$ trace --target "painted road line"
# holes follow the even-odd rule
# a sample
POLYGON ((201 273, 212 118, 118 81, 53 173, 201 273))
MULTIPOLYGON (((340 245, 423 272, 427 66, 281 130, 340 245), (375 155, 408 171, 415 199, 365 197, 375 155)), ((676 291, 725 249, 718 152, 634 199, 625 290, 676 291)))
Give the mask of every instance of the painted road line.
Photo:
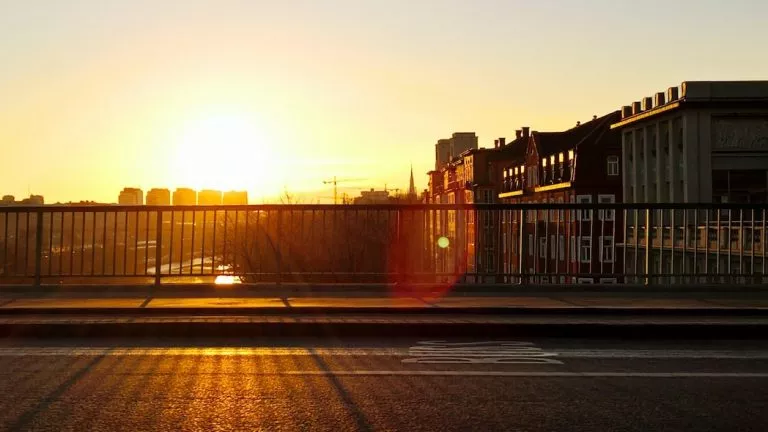
POLYGON ((400 371, 289 371, 272 373, 276 375, 325 375, 348 376, 380 376, 384 375, 405 376, 459 376, 482 377, 520 377, 563 378, 768 378, 768 373, 728 373, 706 372, 669 372, 665 373, 647 372, 529 372, 507 371, 400 371))
POLYGON ((459 343, 453 343, 445 341, 422 341, 409 349, 409 358, 404 359, 401 363, 436 364, 563 364, 559 360, 552 358, 558 355, 554 352, 546 352, 532 343, 523 341, 482 341, 459 343))
POLYGON ((428 357, 501 358, 508 357, 543 358, 552 357, 553 353, 560 359, 695 359, 729 359, 762 360, 768 359, 768 350, 727 351, 723 350, 634 350, 596 349, 590 350, 568 349, 552 349, 548 351, 535 350, 517 351, 513 353, 487 350, 478 353, 470 351, 439 352, 401 348, 345 348, 341 347, 325 348, 281 347, 175 347, 171 348, 159 347, 118 347, 114 348, 96 347, 2 347, 0 351, 0 357, 37 356, 310 356, 314 355, 333 356, 385 356, 415 358, 428 357))

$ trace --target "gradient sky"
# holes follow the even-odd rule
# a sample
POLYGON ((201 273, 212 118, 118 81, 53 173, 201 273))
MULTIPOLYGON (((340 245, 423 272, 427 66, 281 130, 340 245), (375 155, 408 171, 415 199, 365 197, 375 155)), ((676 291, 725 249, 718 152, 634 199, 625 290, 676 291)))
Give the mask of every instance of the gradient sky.
POLYGON ((409 165, 413 163, 418 189, 426 188, 426 173, 434 163, 434 142, 456 131, 477 131, 483 147, 527 124, 536 130, 560 130, 686 80, 767 79, 768 3, 763 0, 647 0, 642 2, 621 0, 281 0, 65 0, 0 0, 0 194, 26 195, 27 190, 45 195, 47 202, 87 199, 114 203, 121 187, 235 187, 249 190, 254 203, 283 191, 331 196, 321 180, 334 176, 367 179, 344 185, 407 187, 409 165))

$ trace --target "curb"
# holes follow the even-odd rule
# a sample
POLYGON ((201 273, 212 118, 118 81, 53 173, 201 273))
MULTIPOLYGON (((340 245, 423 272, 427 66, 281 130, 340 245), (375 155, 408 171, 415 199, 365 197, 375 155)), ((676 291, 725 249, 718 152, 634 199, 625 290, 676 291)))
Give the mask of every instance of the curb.
POLYGON ((0 308, 0 316, 46 315, 105 316, 242 316, 263 315, 277 316, 286 315, 326 316, 343 315, 454 315, 485 316, 492 315, 504 317, 519 316, 583 316, 587 315, 612 316, 701 316, 768 317, 768 308, 744 308, 714 307, 710 308, 606 307, 557 307, 547 308, 525 307, 388 307, 315 307, 308 306, 290 307, 267 307, 149 307, 65 308, 21 308, 0 308))
POLYGON ((324 337, 412 338, 416 337, 431 338, 463 337, 484 338, 505 338, 538 337, 560 338, 591 337, 634 339, 765 339, 768 334, 768 324, 739 323, 694 324, 690 323, 670 324, 571 323, 567 324, 535 323, 483 323, 461 322, 429 323, 365 322, 336 322, 324 323, 294 322, 290 323, 268 322, 251 323, 245 322, 196 322, 173 321, 167 322, 74 322, 53 323, 37 322, 0 323, 0 337, 15 338, 162 337, 280 337, 324 337))

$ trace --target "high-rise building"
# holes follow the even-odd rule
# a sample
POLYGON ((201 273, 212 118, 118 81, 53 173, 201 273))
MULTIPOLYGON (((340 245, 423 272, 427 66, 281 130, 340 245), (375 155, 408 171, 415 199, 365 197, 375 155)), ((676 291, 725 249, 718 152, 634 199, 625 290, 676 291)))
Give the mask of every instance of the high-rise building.
POLYGON ((453 133, 452 137, 447 139, 439 139, 435 147, 436 151, 436 161, 435 170, 439 170, 452 161, 456 157, 466 151, 478 148, 478 138, 474 132, 461 132, 457 133, 453 133))
POLYGON ((144 205, 144 200, 143 191, 138 188, 131 188, 125 187, 120 193, 118 199, 118 203, 121 205, 144 205))
POLYGON ((211 190, 207 189, 205 190, 201 190, 198 194, 198 205, 222 205, 222 192, 217 190, 211 190))
POLYGON ((197 205, 197 193, 193 189, 187 188, 177 188, 173 193, 173 205, 197 205))
POLYGON ((223 200, 223 205, 248 205, 248 198, 247 191, 228 191, 224 193, 223 200))
POLYGON ((147 193, 146 200, 146 205, 171 205, 171 195, 169 189, 161 188, 153 188, 147 193))

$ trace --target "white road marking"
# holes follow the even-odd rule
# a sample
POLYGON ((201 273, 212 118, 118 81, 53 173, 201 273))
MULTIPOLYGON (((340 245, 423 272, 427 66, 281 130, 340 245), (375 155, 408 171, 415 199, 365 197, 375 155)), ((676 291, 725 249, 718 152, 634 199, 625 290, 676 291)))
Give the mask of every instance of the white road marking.
POLYGON ((476 359, 476 358, 499 359, 510 357, 518 359, 522 357, 527 359, 550 358, 555 355, 560 359, 727 359, 762 360, 768 359, 768 350, 667 350, 575 349, 552 349, 546 352, 538 348, 519 347, 511 357, 509 351, 484 349, 480 353, 465 349, 447 350, 432 350, 420 347, 415 349, 401 348, 345 348, 341 347, 321 348, 279 347, 175 347, 171 348, 159 347, 118 347, 114 348, 96 347, 0 347, 0 357, 41 356, 310 356, 314 355, 331 356, 384 356, 418 358, 423 357, 476 359))
POLYGON ((450 343, 446 341, 422 341, 409 349, 410 358, 404 359, 401 363, 436 364, 562 364, 561 361, 551 358, 557 356, 557 353, 544 351, 530 342, 512 341, 483 341, 463 343, 450 343))

